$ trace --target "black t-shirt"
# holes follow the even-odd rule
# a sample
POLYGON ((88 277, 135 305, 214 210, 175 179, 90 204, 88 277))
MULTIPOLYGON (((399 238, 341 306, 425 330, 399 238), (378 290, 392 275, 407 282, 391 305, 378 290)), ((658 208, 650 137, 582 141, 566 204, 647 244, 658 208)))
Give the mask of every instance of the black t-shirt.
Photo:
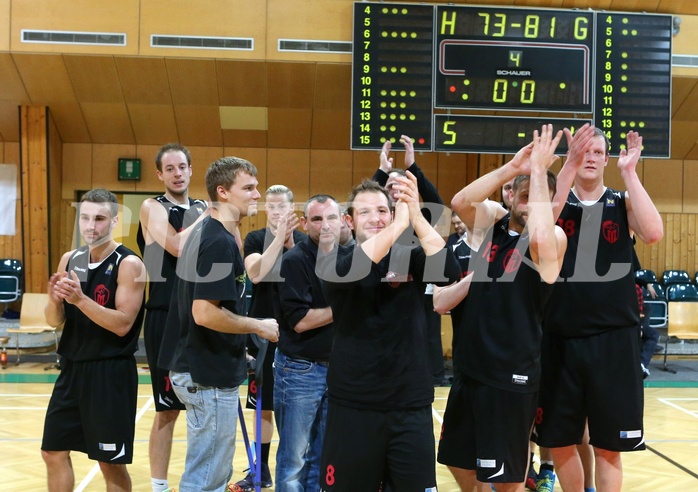
POLYGON ((630 328, 639 324, 639 309, 635 285, 635 277, 632 265, 634 246, 630 235, 625 196, 623 192, 608 188, 594 205, 584 205, 571 190, 558 222, 568 237, 568 244, 560 276, 563 280, 556 283, 545 320, 545 329, 562 336, 573 337, 589 336, 614 329, 630 328))
POLYGON ((298 322, 305 317, 309 310, 329 307, 322 284, 315 271, 318 251, 318 246, 308 238, 296 244, 293 248, 283 255, 283 260, 281 266, 281 275, 285 281, 276 284, 279 296, 279 336, 278 349, 288 356, 307 359, 314 361, 325 361, 329 360, 332 343, 332 323, 297 334, 294 329, 298 322))
POLYGON ((245 272, 242 258, 234 237, 219 221, 208 216, 199 223, 187 240, 177 266, 177 278, 168 317, 167 326, 160 353, 159 366, 175 372, 189 372, 194 382, 205 386, 220 387, 236 387, 246 379, 245 335, 224 333, 198 325, 192 315, 193 300, 205 300, 220 301, 220 306, 236 314, 245 313, 245 272))
POLYGON ((433 402, 433 386, 426 346, 426 319, 424 304, 425 281, 446 286, 459 278, 459 268, 451 250, 444 248, 445 255, 434 255, 428 259, 421 247, 413 248, 394 245, 389 254, 377 264, 373 263, 358 246, 351 249, 343 249, 320 259, 320 272, 333 313, 335 334, 327 377, 329 398, 338 404, 359 408, 386 410, 424 406, 433 402), (425 276, 425 271, 441 273, 448 280, 439 282, 425 276))
POLYGON ((527 230, 521 235, 510 233, 508 229, 510 215, 508 214, 490 229, 477 254, 477 259, 470 262, 470 268, 475 271, 468 296, 468 307, 459 329, 462 342, 457 345, 459 365, 461 372, 483 383, 504 390, 530 394, 538 390, 540 381, 540 348, 544 310, 553 288, 542 280, 530 258, 529 251, 529 239, 527 230))
MULTIPOLYGON (((146 309, 168 309, 173 289, 177 258, 165 250, 159 243, 155 242, 146 245, 141 222, 139 225, 137 235, 137 242, 148 273, 149 285, 149 292, 146 309)), ((207 208, 206 201, 188 198, 188 207, 184 207, 168 200, 164 195, 154 197, 167 211, 169 223, 178 233, 191 225, 207 208)))
MULTIPOLYGON (((58 348, 58 354, 72 361, 84 361, 131 357, 137 350, 137 344, 142 324, 144 309, 142 305, 129 332, 124 336, 120 336, 101 327, 90 319, 74 305, 64 301, 65 316, 66 320, 58 348)), ((97 265, 89 265, 90 255, 87 245, 76 249, 69 259, 66 270, 75 272, 80 280, 82 290, 85 295, 100 305, 110 309, 116 309, 115 301, 118 284, 118 275, 121 262, 124 258, 136 253, 120 244, 110 255, 97 265)))

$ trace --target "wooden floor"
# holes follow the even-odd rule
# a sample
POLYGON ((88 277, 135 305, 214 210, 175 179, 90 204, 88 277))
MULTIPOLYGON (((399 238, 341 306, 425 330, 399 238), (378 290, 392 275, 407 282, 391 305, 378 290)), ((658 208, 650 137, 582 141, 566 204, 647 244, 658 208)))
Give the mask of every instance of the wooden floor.
MULTIPOLYGON (((698 491, 698 384, 687 383, 679 387, 646 387, 645 420, 647 451, 624 454, 625 477, 623 491, 698 491)), ((0 382, 0 465, 1 489, 12 491, 46 491, 46 471, 40 456, 40 445, 45 411, 52 388, 51 381, 57 371, 44 371, 41 364, 23 363, 19 367, 9 366, 0 377, 9 382, 0 382)), ((134 462, 129 467, 135 491, 150 492, 147 446, 154 413, 149 383, 139 385, 139 394, 134 462)), ((76 491, 104 491, 104 484, 97 466, 80 453, 72 453, 76 479, 76 491)), ((176 485, 184 465, 186 426, 182 416, 177 424, 169 477, 170 483, 176 485)), ((436 388, 436 398, 433 408, 435 435, 438 435, 449 388, 436 388)), ((233 481, 241 479, 247 462, 241 435, 238 431, 238 445, 235 456, 233 481)), ((437 470, 439 492, 449 492, 459 490, 447 469, 438 464, 437 470)), ((250 426, 253 416, 252 411, 246 411, 246 419, 250 426)), ((276 439, 272 446, 272 457, 275 453, 276 439)), ((561 491, 557 484, 554 490, 561 491)))

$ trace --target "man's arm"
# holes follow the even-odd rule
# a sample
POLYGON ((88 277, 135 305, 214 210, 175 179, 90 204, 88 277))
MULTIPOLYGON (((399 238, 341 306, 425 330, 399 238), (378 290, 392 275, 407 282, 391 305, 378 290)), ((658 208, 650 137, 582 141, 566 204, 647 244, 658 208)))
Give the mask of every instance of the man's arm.
POLYGON ((405 177, 399 178, 395 186, 399 191, 397 195, 398 199, 407 203, 409 212, 409 218, 422 247, 426 255, 430 256, 439 252, 444 248, 445 242, 443 238, 430 224, 423 215, 419 207, 419 195, 417 189, 417 178, 408 171, 405 177))
POLYGON ((550 197, 550 190, 548 185, 547 170, 556 159, 554 152, 562 135, 561 130, 553 137, 552 125, 548 124, 543 126, 539 137, 538 130, 534 131, 533 145, 530 160, 531 171, 529 188, 527 228, 530 236, 530 247, 531 257, 542 279, 547 283, 551 284, 555 282, 559 274, 564 256, 567 240, 563 230, 555 225, 550 197))
POLYGON ((663 238, 663 223, 660 215, 636 173, 636 166, 641 154, 642 144, 642 138, 637 132, 629 131, 627 137, 627 144, 626 149, 621 150, 618 163, 622 178, 626 187, 626 200, 629 224, 632 231, 646 244, 654 244, 663 238))
POLYGON ((586 152, 592 143, 594 136, 594 127, 587 123, 577 130, 573 136, 568 128, 563 129, 568 145, 568 150, 564 164, 559 172, 557 176, 557 181, 556 192, 552 200, 554 220, 557 220, 566 202, 570 190, 573 185, 577 172, 584 162, 586 152))
POLYGON ((139 218, 142 228, 145 241, 146 244, 157 243, 169 253, 176 257, 180 256, 183 245, 196 224, 208 214, 208 210, 199 216, 196 221, 184 230, 177 232, 169 222, 166 208, 155 199, 149 198, 144 201, 140 209, 139 218))
POLYGON ((238 315, 220 306, 220 301, 195 299, 192 305, 192 314, 195 322, 199 325, 212 330, 224 333, 235 334, 245 334, 256 333, 261 337, 274 342, 278 341, 278 323, 273 319, 257 319, 238 315))
POLYGON ((298 227, 299 223, 298 216, 292 212, 285 218, 280 219, 273 241, 269 245, 263 253, 253 253, 245 256, 244 263, 248 276, 254 285, 263 280, 266 276, 273 268, 286 245, 293 243, 293 231, 298 227))
POLYGON ((512 159, 504 165, 480 177, 465 187, 454 196, 451 202, 451 207, 469 229, 487 229, 508 212, 498 203, 488 200, 489 196, 500 189, 503 184, 519 175, 530 173, 529 158, 533 144, 529 144, 518 151, 512 159))
POLYGON ((454 308, 467 297, 473 276, 474 274, 470 273, 458 281, 449 285, 444 287, 434 286, 433 303, 435 311, 442 315, 454 308))
POLYGON ((115 296, 115 308, 111 309, 100 305, 82 292, 79 279, 76 273, 72 271, 54 285, 54 291, 67 302, 74 305, 92 321, 101 327, 120 336, 124 336, 129 333, 142 305, 145 283, 136 279, 145 278, 143 262, 136 256, 130 255, 121 260, 118 272, 117 285, 115 296))

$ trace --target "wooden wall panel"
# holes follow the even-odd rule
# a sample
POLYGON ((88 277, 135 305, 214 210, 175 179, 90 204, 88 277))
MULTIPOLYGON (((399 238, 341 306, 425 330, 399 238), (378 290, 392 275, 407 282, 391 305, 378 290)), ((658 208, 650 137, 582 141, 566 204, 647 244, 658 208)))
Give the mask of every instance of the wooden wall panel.
POLYGON ((313 112, 311 133, 312 137, 310 145, 311 149, 327 149, 344 150, 350 147, 351 132, 350 123, 350 110, 327 110, 317 109, 313 112))
POLYGON ((49 255, 50 247, 48 231, 49 225, 48 180, 48 108, 40 106, 23 106, 20 111, 21 145, 22 221, 21 227, 23 239, 23 262, 25 270, 25 292, 44 292, 49 272, 49 255))
POLYGON ((0 51, 9 51, 10 47, 10 37, 11 15, 11 0, 0 0, 0 32, 5 33, 3 36, 0 36, 0 51))
POLYGON ((171 104, 172 102, 167 71, 164 58, 148 57, 113 57, 124 98, 127 103, 140 104, 171 104))
MULTIPOLYGON (((165 192, 163 182, 159 180, 156 170, 155 158, 161 145, 137 145, 136 148, 136 153, 133 157, 141 159, 141 179, 135 182, 135 186, 137 193, 146 192, 155 195, 165 192)), ((162 145, 169 142, 163 141, 162 145)))
POLYGON ((312 123, 313 111, 310 109, 295 109, 275 108, 269 107, 269 118, 268 141, 269 148, 284 148, 293 149, 297 148, 306 149, 310 148, 310 138, 312 123))
POLYGON ((268 104, 271 112, 271 108, 313 108, 313 98, 315 82, 316 63, 297 64, 278 62, 271 62, 267 64, 268 86, 268 104))
POLYGON ((189 146, 191 157, 193 172, 190 184, 189 194, 193 197, 203 199, 208 199, 208 195, 206 190, 205 179, 206 172, 210 165, 212 163, 225 155, 223 147, 207 147, 189 146))
POLYGON ((124 0, 117 2, 95 2, 91 0, 73 0, 69 2, 57 2, 53 0, 37 0, 29 2, 12 1, 11 46, 12 51, 21 52, 45 52, 132 55, 138 53, 138 44, 141 2, 137 0, 124 0), (125 33, 127 37, 127 46, 113 46, 66 44, 53 45, 49 44, 20 43, 22 29, 31 29, 84 32, 125 33))
POLYGON ((72 201, 76 198, 75 194, 76 190, 89 190, 92 186, 92 164, 93 160, 91 144, 69 144, 63 144, 62 196, 62 200, 72 201))
POLYGON ((362 151, 353 151, 353 167, 352 184, 355 185, 359 184, 364 179, 371 179, 379 166, 380 160, 380 152, 372 150, 366 150, 362 151))
POLYGON ((438 153, 438 186, 440 193, 445 205, 450 208, 450 203, 454 195, 470 182, 476 178, 477 155, 470 154, 450 153, 452 154, 438 153), (474 163, 474 166, 469 166, 469 162, 474 163), (471 171, 470 167, 474 167, 471 171))
POLYGON ((292 189, 294 193, 294 202, 304 202, 311 196, 310 187, 310 151, 305 149, 269 149, 267 161, 267 182, 270 184, 283 184, 292 189))
POLYGON ((336 41, 350 41, 352 37, 353 2, 349 0, 335 0, 329 2, 325 0, 267 0, 267 45, 266 58, 270 60, 288 60, 303 61, 307 60, 333 62, 339 61, 350 62, 350 54, 278 52, 277 47, 279 38, 290 39, 336 41))
POLYGON ((90 130, 90 135, 94 143, 108 144, 112 142, 125 142, 135 144, 135 139, 128 112, 125 103, 81 103, 83 114, 90 130))
POLYGON ((219 98, 221 106, 240 106, 263 107, 267 106, 267 62, 259 61, 216 60, 216 70, 218 82, 219 98))
POLYGON ((698 161, 694 160, 685 160, 683 163, 683 213, 690 213, 694 214, 698 213, 698 161))
POLYGON ((222 136, 219 119, 220 119, 218 106, 196 107, 198 106, 175 106, 175 116, 178 128, 179 141, 186 145, 192 145, 187 142, 195 142, 201 145, 216 146, 223 146, 222 136))
POLYGON ((256 0, 202 0, 195 2, 184 0, 149 0, 141 3, 140 53, 144 55, 189 57, 194 58, 206 57, 248 59, 264 59, 266 50, 266 35, 267 25, 266 21, 267 3, 256 0), (243 50, 184 49, 172 48, 150 48, 150 34, 229 37, 254 37, 254 51, 243 50))
POLYGON ((352 166, 352 152, 348 150, 312 150, 310 154, 310 169, 309 182, 310 180, 309 192, 310 196, 320 193, 332 195, 339 203, 344 203, 351 190, 354 185, 352 178, 353 171, 352 166))
POLYGON ((105 188, 113 192, 134 192, 136 189, 136 182, 131 180, 122 181, 118 180, 118 159, 136 156, 136 145, 115 145, 103 144, 103 145, 92 145, 92 179, 89 188, 80 191, 86 191, 93 188, 105 188))
POLYGON ((135 143, 141 145, 159 145, 159 144, 178 140, 178 131, 174 111, 171 105, 167 104, 159 105, 143 104, 127 104, 128 115, 134 133, 135 143))
POLYGON ((192 60, 167 58, 166 63, 167 72, 172 96, 172 102, 175 106, 180 105, 194 105, 215 106, 219 104, 216 70, 215 60, 192 60))
POLYGON ((645 160, 644 184, 645 188, 660 212, 675 213, 680 213, 682 210, 682 189, 677 184, 682 182, 683 176, 683 165, 682 161, 674 160, 645 160))
MULTIPOLYGON (((63 159, 62 142, 55 123, 49 110, 48 115, 48 165, 47 169, 48 185, 48 203, 49 207, 48 214, 48 226, 49 255, 48 262, 49 270, 45 273, 52 274, 51 265, 57 264, 63 252, 59 239, 61 233, 60 229, 52 227, 55 224, 59 224, 61 216, 60 211, 62 200, 63 159)), ((48 275, 44 281, 43 289, 39 292, 47 292, 46 282, 48 281, 48 275)))
POLYGON ((122 87, 119 80, 114 57, 108 56, 64 55, 64 61, 70 78, 77 97, 81 102, 94 103, 111 103, 124 100, 122 87))

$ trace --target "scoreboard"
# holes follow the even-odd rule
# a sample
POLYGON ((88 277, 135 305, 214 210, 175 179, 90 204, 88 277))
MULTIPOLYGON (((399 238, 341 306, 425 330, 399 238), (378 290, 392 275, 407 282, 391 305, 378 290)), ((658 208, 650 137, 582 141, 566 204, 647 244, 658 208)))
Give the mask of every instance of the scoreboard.
MULTIPOLYGON (((356 2, 354 6, 354 28, 352 82, 352 149, 380 149, 387 138, 396 141, 402 133, 413 137, 416 150, 457 152, 514 153, 531 140, 533 130, 546 123, 574 129, 589 121, 604 131, 611 141, 611 154, 616 156, 625 145, 627 131, 636 130, 643 136, 644 157, 670 157, 672 15, 597 11, 454 5, 439 5, 356 2)), ((567 144, 563 141, 557 151, 563 153, 567 144)))

